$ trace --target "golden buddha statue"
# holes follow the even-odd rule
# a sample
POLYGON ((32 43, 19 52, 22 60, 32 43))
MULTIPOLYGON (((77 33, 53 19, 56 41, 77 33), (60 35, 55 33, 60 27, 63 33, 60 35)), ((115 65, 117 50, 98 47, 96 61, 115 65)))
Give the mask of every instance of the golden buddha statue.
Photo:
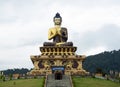
POLYGON ((73 43, 71 42, 67 42, 68 37, 67 28, 61 27, 62 18, 58 12, 53 19, 55 26, 49 29, 48 36, 48 40, 54 39, 53 40, 53 42, 44 42, 44 46, 73 46, 73 43))

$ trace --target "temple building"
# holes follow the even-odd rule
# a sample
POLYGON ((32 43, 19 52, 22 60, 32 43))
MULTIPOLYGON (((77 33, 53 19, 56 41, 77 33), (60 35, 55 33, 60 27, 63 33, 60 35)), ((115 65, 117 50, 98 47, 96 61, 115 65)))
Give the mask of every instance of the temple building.
POLYGON ((55 17, 53 18, 54 24, 55 26, 49 29, 48 35, 48 39, 51 40, 53 40, 53 42, 45 42, 44 41, 43 46, 40 47, 40 50, 41 54, 39 55, 31 55, 31 57, 30 57, 34 66, 34 68, 35 69, 31 70, 30 74, 35 75, 42 75, 55 74, 57 78, 57 76, 59 77, 56 79, 61 79, 63 74, 68 75, 84 75, 89 73, 87 72, 83 69, 82 64, 83 60, 86 58, 85 55, 78 55, 76 54, 77 46, 76 48, 73 44, 73 42, 67 42, 68 38, 68 34, 67 29, 68 28, 62 27, 61 28, 62 18, 59 13, 56 13, 55 17))

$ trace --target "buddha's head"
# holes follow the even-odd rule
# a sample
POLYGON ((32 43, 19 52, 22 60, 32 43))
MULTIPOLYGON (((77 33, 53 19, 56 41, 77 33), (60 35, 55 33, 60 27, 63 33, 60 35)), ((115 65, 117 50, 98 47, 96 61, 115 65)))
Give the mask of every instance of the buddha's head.
POLYGON ((61 25, 62 19, 62 18, 59 13, 56 13, 55 17, 53 19, 55 25, 61 25))

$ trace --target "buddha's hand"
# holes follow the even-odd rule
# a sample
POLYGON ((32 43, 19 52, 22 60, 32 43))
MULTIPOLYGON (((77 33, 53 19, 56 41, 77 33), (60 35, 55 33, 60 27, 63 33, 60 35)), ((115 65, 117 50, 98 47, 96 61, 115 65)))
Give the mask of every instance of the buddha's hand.
POLYGON ((61 32, 61 28, 58 28, 57 30, 57 34, 61 36, 62 35, 61 32))

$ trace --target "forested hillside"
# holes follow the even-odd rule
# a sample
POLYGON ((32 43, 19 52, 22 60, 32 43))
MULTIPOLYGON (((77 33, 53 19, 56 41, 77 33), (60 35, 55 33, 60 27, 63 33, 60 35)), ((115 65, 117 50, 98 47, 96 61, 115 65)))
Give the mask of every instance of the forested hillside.
POLYGON ((15 74, 25 74, 30 71, 26 68, 21 68, 23 69, 8 69, 3 71, 4 73, 4 75, 15 74))
POLYGON ((109 74, 110 70, 117 71, 119 71, 120 73, 120 50, 116 51, 115 50, 113 51, 108 52, 106 51, 104 52, 96 55, 88 56, 84 62, 83 61, 83 65, 84 69, 90 72, 96 72, 101 71, 101 72, 109 74))

